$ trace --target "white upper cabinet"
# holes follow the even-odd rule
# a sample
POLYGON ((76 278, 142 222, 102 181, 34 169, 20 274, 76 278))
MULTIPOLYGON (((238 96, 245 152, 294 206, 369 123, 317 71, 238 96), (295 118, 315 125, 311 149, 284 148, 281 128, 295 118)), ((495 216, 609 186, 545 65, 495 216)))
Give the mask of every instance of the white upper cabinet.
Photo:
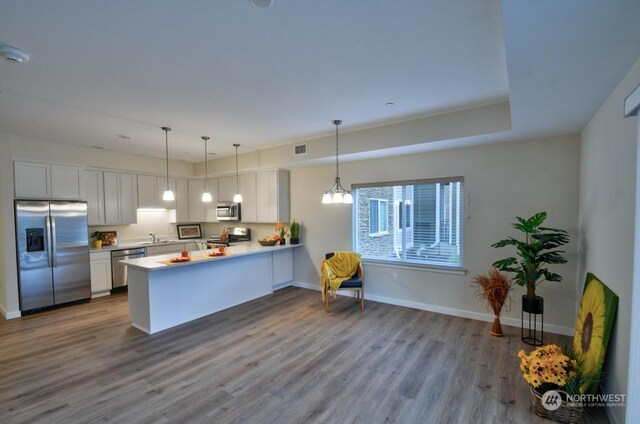
POLYGON ((104 172, 103 176, 104 182, 105 225, 115 225, 119 224, 124 225, 135 223, 137 222, 138 195, 137 184, 137 176, 133 174, 110 172, 104 172))
POLYGON ((252 223, 257 222, 257 199, 256 194, 257 190, 256 183, 256 174, 252 173, 253 174, 246 174, 240 175, 240 194, 242 195, 241 214, 241 221, 247 223, 252 223))
POLYGON ((103 172, 104 188, 104 198, 105 220, 105 225, 113 225, 121 223, 120 206, 120 174, 115 172, 103 172))
POLYGON ((275 223, 279 221, 288 222, 290 218, 289 207, 289 173, 286 171, 267 171, 265 172, 259 172, 256 177, 256 186, 257 222, 262 223, 275 223))
POLYGON ((84 197, 83 168, 75 166, 59 165, 51 164, 51 197, 54 199, 83 199, 84 197))
POLYGON ((103 171, 85 170, 83 174, 85 198, 87 202, 88 212, 88 225, 105 225, 104 192, 103 171))
POLYGON ((228 176, 226 177, 219 178, 218 184, 219 186, 219 198, 218 202, 232 202, 235 194, 237 193, 237 181, 236 176, 228 176))
POLYGON ((205 219, 205 203, 203 203, 201 199, 204 191, 204 180, 188 180, 188 210, 189 222, 203 222, 205 219))
POLYGON ((167 177, 156 177, 157 196, 158 202, 158 207, 168 209, 176 209, 176 203, 175 199, 176 193, 176 182, 175 178, 169 178, 168 182, 170 190, 174 193, 174 201, 163 201, 163 195, 167 188, 167 177))
POLYGON ((84 198, 83 168, 78 166, 62 165, 43 163, 14 161, 14 193, 16 198, 60 199, 67 200, 78 200, 84 198))
POLYGON ((216 203, 220 202, 219 189, 219 183, 218 179, 207 179, 207 190, 211 193, 212 197, 212 202, 208 203, 205 207, 205 222, 217 222, 216 207, 216 203))
POLYGON ((121 206, 121 224, 128 224, 137 223, 138 196, 137 175, 133 174, 124 174, 120 174, 120 184, 121 206))
POLYGON ((39 198, 46 199, 51 198, 50 164, 38 163, 20 162, 14 161, 14 176, 15 198, 39 198))
POLYGON ((177 178, 176 181, 176 189, 174 193, 176 201, 176 223, 182 223, 189 222, 189 207, 188 184, 186 179, 177 178))
POLYGON ((137 175, 138 208, 156 208, 161 207, 158 200, 163 198, 158 198, 157 177, 146 175, 137 175))

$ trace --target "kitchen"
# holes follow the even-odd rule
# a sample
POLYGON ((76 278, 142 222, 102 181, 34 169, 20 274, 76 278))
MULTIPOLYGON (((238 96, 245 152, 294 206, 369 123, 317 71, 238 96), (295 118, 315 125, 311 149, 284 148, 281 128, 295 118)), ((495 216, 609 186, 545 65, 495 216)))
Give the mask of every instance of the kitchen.
MULTIPOLYGON (((205 178, 174 178, 166 175, 135 174, 56 163, 14 161, 15 194, 17 210, 34 204, 42 206, 45 199, 51 201, 51 208, 57 204, 76 207, 86 200, 86 216, 75 226, 88 225, 87 233, 92 235, 101 245, 92 247, 89 255, 90 271, 91 297, 100 297, 127 286, 127 268, 120 261, 144 257, 159 256, 158 261, 183 252, 207 250, 219 243, 250 243, 252 230, 242 227, 230 227, 231 223, 256 224, 254 234, 259 234, 280 220, 289 220, 289 173, 283 170, 264 171, 211 178, 206 177, 206 188, 211 194, 211 201, 203 202, 202 197, 205 187, 205 178), (161 200, 166 188, 175 190, 174 201, 161 200), (242 196, 240 204, 231 202, 238 193, 242 196), (164 230, 164 234, 158 237, 158 229, 164 230), (219 239, 223 232, 224 240, 219 239)), ((21 218, 17 211, 19 251, 20 258, 19 279, 21 310, 24 314, 54 304, 51 297, 59 297, 55 305, 85 298, 87 293, 68 298, 52 295, 60 292, 63 281, 54 282, 53 289, 45 287, 52 282, 36 281, 30 276, 35 258, 44 254, 50 256, 55 276, 58 240, 55 236, 56 221, 59 228, 64 222, 61 217, 42 216, 37 248, 30 248, 28 234, 25 239, 22 233, 34 231, 33 216, 21 218), (45 223, 53 235, 43 235, 45 223)), ((75 267, 74 280, 83 279, 81 271, 87 267, 80 264, 75 267)), ((291 271, 288 280, 276 282, 283 285, 293 279, 291 271)))

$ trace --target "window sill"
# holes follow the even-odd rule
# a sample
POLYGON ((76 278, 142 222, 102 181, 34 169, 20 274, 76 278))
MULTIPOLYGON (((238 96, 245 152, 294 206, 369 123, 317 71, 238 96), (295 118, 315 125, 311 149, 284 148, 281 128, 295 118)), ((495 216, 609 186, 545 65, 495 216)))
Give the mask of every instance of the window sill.
POLYGON ((371 233, 370 232, 369 237, 372 238, 381 237, 389 235, 389 232, 387 231, 383 231, 385 232, 371 233))
POLYGON ((416 271, 431 272, 460 275, 466 275, 468 271, 466 269, 459 267, 449 267, 433 265, 419 264, 403 262, 379 260, 377 259, 367 259, 363 258, 362 261, 364 265, 392 268, 416 270, 416 271))

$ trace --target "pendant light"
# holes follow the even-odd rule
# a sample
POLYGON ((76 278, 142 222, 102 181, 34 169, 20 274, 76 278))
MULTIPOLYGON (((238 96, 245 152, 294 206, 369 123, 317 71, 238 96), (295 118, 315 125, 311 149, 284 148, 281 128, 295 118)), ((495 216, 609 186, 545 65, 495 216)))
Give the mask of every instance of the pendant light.
POLYGON ((238 161, 238 150, 239 144, 236 143, 232 145, 235 147, 236 174, 236 194, 234 195, 233 202, 236 203, 240 203, 243 201, 242 196, 239 192, 239 182, 238 161))
POLYGON ((165 130, 165 136, 166 158, 166 189, 163 195, 163 201, 174 201, 175 199, 174 193, 171 191, 169 183, 169 162, 168 139, 168 133, 172 129, 169 127, 161 127, 164 132, 165 130))
POLYGON ((205 146, 205 154, 204 158, 205 162, 205 174, 204 187, 204 191, 202 195, 202 202, 207 203, 213 202, 212 201, 212 196, 210 192, 208 190, 208 171, 207 162, 208 156, 207 147, 208 141, 211 137, 205 136, 200 137, 204 140, 205 146))
POLYGON ((335 182, 331 189, 324 193, 322 200, 322 204, 332 204, 334 203, 353 204, 353 198, 350 192, 343 188, 341 185, 339 174, 339 163, 338 156, 339 152, 338 147, 339 147, 338 128, 342 121, 340 120, 333 120, 332 122, 336 130, 336 173, 335 182))

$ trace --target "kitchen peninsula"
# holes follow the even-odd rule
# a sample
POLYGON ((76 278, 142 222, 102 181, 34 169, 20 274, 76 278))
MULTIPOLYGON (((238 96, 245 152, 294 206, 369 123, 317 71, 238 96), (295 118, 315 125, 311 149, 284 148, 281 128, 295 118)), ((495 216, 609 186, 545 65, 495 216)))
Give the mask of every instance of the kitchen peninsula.
POLYGON ((229 246, 226 256, 209 257, 210 250, 192 252, 192 260, 188 262, 172 264, 167 263, 175 254, 134 259, 122 261, 128 268, 128 289, 129 313, 134 327, 151 334, 167 329, 272 293, 274 288, 293 280, 293 249, 302 245, 288 245, 262 246, 256 243, 229 246))

